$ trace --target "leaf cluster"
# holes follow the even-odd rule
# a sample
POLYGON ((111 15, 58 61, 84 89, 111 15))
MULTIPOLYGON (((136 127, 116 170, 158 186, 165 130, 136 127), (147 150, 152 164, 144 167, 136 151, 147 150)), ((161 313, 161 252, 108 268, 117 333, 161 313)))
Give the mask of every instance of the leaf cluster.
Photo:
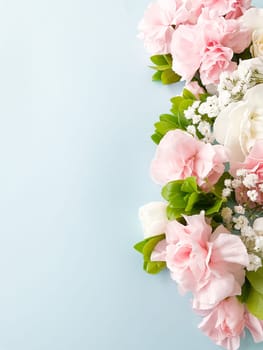
POLYGON ((166 263, 161 261, 162 262, 151 261, 151 255, 154 249, 159 242, 165 238, 165 234, 161 234, 163 235, 160 235, 148 238, 138 243, 133 248, 143 255, 143 258, 144 262, 143 267, 146 272, 150 274, 156 274, 158 273, 166 267, 166 263))
POLYGON ((222 206, 224 199, 216 195, 216 190, 214 193, 208 192, 210 193, 203 192, 197 184, 195 177, 189 177, 184 180, 178 180, 170 182, 162 188, 162 195, 164 199, 168 201, 167 216, 169 220, 174 220, 178 219, 183 215, 192 215, 200 213, 200 211, 205 211, 206 216, 210 216, 219 212, 222 206))
POLYGON ((181 77, 172 70, 172 58, 171 54, 166 54, 164 55, 155 55, 151 57, 150 58, 154 66, 150 66, 150 68, 154 69, 156 72, 153 74, 152 79, 154 81, 161 81, 162 83, 166 85, 174 83, 180 81, 181 77))
POLYGON ((256 271, 248 272, 246 274, 246 280, 244 285, 243 286, 242 290, 242 294, 239 298, 239 300, 243 303, 245 303, 248 309, 253 315, 262 320, 263 320, 263 267, 262 267, 256 271))
POLYGON ((190 120, 186 119, 184 114, 187 109, 191 106, 196 99, 192 93, 184 88, 182 96, 176 96, 171 99, 172 105, 170 110, 171 114, 163 114, 159 116, 159 121, 154 124, 155 131, 151 138, 157 144, 159 144, 164 135, 169 131, 177 129, 186 130, 188 125, 192 124, 190 120))

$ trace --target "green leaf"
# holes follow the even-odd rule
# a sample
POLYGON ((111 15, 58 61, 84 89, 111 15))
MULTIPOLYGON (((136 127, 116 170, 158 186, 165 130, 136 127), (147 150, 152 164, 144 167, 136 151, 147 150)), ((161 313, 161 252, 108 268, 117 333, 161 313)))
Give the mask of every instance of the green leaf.
POLYGON ((195 192, 197 192, 198 191, 196 179, 195 177, 188 177, 183 183, 181 189, 182 191, 190 193, 195 192))
POLYGON ((161 262, 145 261, 143 267, 146 272, 150 274, 156 274, 163 270, 165 267, 166 269, 166 264, 165 262, 161 262))
POLYGON ((247 272, 246 276, 252 286, 258 293, 263 294, 263 267, 262 267, 256 271, 247 272))
POLYGON ((171 104, 178 105, 178 107, 183 100, 184 102, 184 98, 181 96, 176 96, 172 98, 169 100, 173 103, 171 104))
POLYGON ((247 300, 251 289, 251 286, 248 280, 246 278, 245 282, 242 287, 242 292, 240 296, 237 296, 238 300, 242 303, 246 303, 247 300))
POLYGON ((211 207, 207 210, 206 211, 206 215, 211 215, 219 212, 222 206, 222 204, 226 201, 223 199, 217 199, 212 207, 211 207))
POLYGON ((160 142, 163 136, 163 135, 157 132, 156 132, 151 136, 151 140, 152 139, 154 143, 158 145, 160 142))
POLYGON ((222 197, 222 192, 225 186, 224 183, 226 179, 231 179, 231 177, 229 173, 228 172, 224 172, 222 176, 220 178, 216 184, 213 189, 213 193, 220 198, 222 197))
POLYGON ((199 194, 195 192, 194 192, 189 196, 185 210, 187 212, 191 212, 195 204, 198 200, 199 196, 199 194))
POLYGON ((263 320, 263 295, 258 292, 253 288, 251 287, 248 297, 246 301, 246 305, 248 309, 253 315, 262 320, 263 320))
POLYGON ((181 215, 181 211, 177 210, 177 209, 172 207, 169 205, 168 204, 166 211, 167 216, 168 220, 174 220, 178 219, 181 215))
POLYGON ((152 81, 161 81, 162 72, 160 71, 158 71, 154 73, 152 77, 152 81))
POLYGON ((165 56, 166 55, 154 55, 150 57, 151 61, 158 66, 162 66, 166 65, 167 67, 168 63, 165 57, 165 56))
POLYGON ((165 59, 167 63, 171 68, 172 66, 172 61, 173 63, 172 59, 172 55, 170 54, 166 54, 162 56, 165 58, 165 59))
POLYGON ((170 69, 169 65, 165 64, 166 65, 158 66, 148 66, 151 68, 157 71, 161 71, 162 74, 163 72, 170 69))
POLYGON ((151 240, 151 236, 150 238, 148 238, 142 241, 137 243, 137 244, 134 245, 134 249, 141 253, 143 253, 143 249, 146 243, 150 240, 151 240))
POLYGON ((164 186, 162 190, 162 194, 163 198, 167 200, 168 201, 176 194, 174 193, 180 192, 181 187, 184 181, 185 180, 177 180, 175 181, 169 182, 168 184, 164 186))
POLYGON ((195 95, 193 93, 186 89, 184 89, 183 92, 183 94, 182 94, 185 99, 190 99, 195 101, 196 99, 195 95))
POLYGON ((143 248, 142 252, 144 256, 144 259, 146 259, 150 260, 151 254, 155 247, 159 242, 165 238, 165 236, 163 233, 162 235, 154 236, 149 239, 146 240, 146 243, 143 248))
POLYGON ((161 79, 163 84, 167 85, 168 84, 176 83, 176 82, 180 81, 181 77, 178 75, 170 68, 163 71, 162 74, 161 79))
POLYGON ((164 233, 160 235, 151 237, 144 240, 136 244, 135 244, 134 248, 139 252, 143 254, 144 261, 144 265, 143 266, 145 271, 152 274, 155 274, 159 272, 164 268, 166 267, 166 263, 164 262, 156 262, 151 261, 151 255, 154 249, 159 242, 165 238, 165 237, 164 233))

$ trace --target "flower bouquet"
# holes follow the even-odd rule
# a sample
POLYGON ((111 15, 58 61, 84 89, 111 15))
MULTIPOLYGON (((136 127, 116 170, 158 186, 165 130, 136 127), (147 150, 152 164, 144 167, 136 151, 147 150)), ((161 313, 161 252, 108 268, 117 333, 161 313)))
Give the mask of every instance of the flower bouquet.
POLYGON ((168 84, 183 80, 186 84, 181 95, 172 98, 170 113, 162 114, 156 123, 152 139, 158 146, 150 168, 152 179, 162 187, 163 202, 152 202, 140 208, 139 214, 146 238, 135 245, 135 249, 143 255, 143 267, 146 272, 155 274, 166 268, 170 270, 171 278, 176 282, 181 293, 191 292, 193 308, 202 318, 199 328, 217 344, 229 350, 238 350, 241 337, 249 330, 255 342, 263 342, 263 125, 263 9, 253 8, 250 0, 159 0, 148 7, 139 25, 140 37, 150 52, 154 71, 153 80, 168 84))

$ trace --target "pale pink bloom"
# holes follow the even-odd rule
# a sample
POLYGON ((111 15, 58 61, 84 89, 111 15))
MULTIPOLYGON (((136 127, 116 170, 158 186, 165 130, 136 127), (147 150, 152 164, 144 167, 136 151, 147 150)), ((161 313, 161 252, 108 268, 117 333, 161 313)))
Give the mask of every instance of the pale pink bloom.
POLYGON ((232 162, 230 171, 233 176, 236 176, 236 171, 239 169, 244 169, 248 170, 249 173, 254 173, 257 175, 260 182, 263 182, 263 140, 261 139, 255 141, 254 145, 250 152, 246 157, 244 161, 245 162, 232 162))
POLYGON ((171 277, 178 283, 180 292, 192 291, 194 298, 193 305, 195 309, 202 310, 206 310, 210 309, 227 297, 241 294, 241 287, 244 282, 245 274, 244 266, 248 265, 248 255, 245 247, 240 238, 240 237, 230 234, 223 226, 219 226, 213 234, 211 226, 207 224, 203 212, 199 215, 189 216, 184 217, 188 225, 183 225, 176 221, 171 221, 167 224, 166 233, 166 239, 167 243, 166 252, 166 261, 168 269, 171 271, 171 277))
POLYGON ((244 27, 241 21, 241 23, 236 20, 231 19, 227 20, 224 19, 224 28, 222 32, 222 36, 220 41, 222 45, 232 49, 234 53, 241 53, 247 48, 250 46, 252 39, 252 31, 248 28, 244 27))
POLYGON ((252 1, 250 0, 232 0, 230 1, 231 5, 231 10, 226 14, 226 18, 228 19, 233 18, 231 19, 235 19, 243 15, 251 6, 252 1))
POLYGON ((173 70, 179 74, 183 80, 190 81, 198 70, 200 68, 202 72, 201 79, 203 84, 213 84, 218 83, 221 72, 226 71, 232 71, 236 68, 236 64, 231 61, 233 57, 234 53, 241 53, 250 45, 251 39, 251 30, 242 27, 241 23, 236 20, 226 20, 224 17, 214 16, 208 8, 204 8, 195 25, 181 25, 173 34, 171 45, 171 53, 173 57, 173 70))
MULTIPOLYGON (((234 176, 236 176, 236 171, 239 169, 246 169, 250 173, 256 174, 258 177, 258 183, 256 189, 258 193, 258 197, 256 202, 259 204, 263 204, 263 193, 259 190, 259 185, 263 183, 263 140, 261 139, 255 141, 254 145, 250 152, 246 157, 244 162, 232 162, 231 164, 230 173, 234 176)), ((249 202, 247 195, 247 189, 242 185, 236 189, 235 193, 237 201, 242 204, 243 203, 249 202)), ((253 206, 253 202, 249 204, 253 206)))
POLYGON ((212 12, 217 15, 220 16, 226 15, 232 8, 232 3, 236 0, 203 0, 203 3, 204 7, 209 8, 211 12, 212 12))
POLYGON ((214 16, 208 8, 204 8, 198 20, 198 23, 202 28, 203 33, 207 46, 211 45, 211 43, 218 44, 232 49, 234 53, 241 53, 250 45, 252 37, 251 36, 251 29, 243 26, 242 22, 232 19, 227 20, 224 17, 214 16))
POLYGON ((226 15, 226 18, 237 18, 241 16, 251 5, 251 0, 203 0, 203 6, 209 8, 211 12, 220 16, 222 16, 226 15))
POLYGON ((203 320, 199 326, 200 329, 218 345, 223 347, 228 350, 237 350, 240 345, 240 337, 244 335, 244 331, 245 323, 244 314, 245 310, 244 305, 239 302, 236 297, 232 297, 224 300, 213 309, 203 320))
POLYGON ((199 96, 205 93, 205 90, 199 85, 197 81, 193 81, 189 83, 185 86, 185 90, 186 89, 192 93, 198 100, 199 98, 199 96))
POLYGON ((204 38, 202 34, 202 27, 199 25, 181 25, 174 33, 172 38, 171 47, 171 52, 173 59, 173 70, 182 77, 182 80, 186 80, 186 82, 190 82, 199 68, 201 63, 204 51, 206 47, 206 43, 204 38))
POLYGON ((189 134, 181 130, 171 130, 163 138, 157 148, 155 157, 151 165, 151 174, 153 179, 158 183, 162 185, 174 180, 184 179, 191 176, 195 176, 199 186, 201 186, 205 189, 207 189, 217 182, 224 171, 224 163, 228 160, 223 146, 219 145, 212 145, 198 140, 189 134))
POLYGON ((262 342, 263 340, 263 320, 260 320, 246 310, 245 315, 244 314, 246 328, 249 330, 253 338, 255 343, 262 342))
POLYGON ((215 43, 211 43, 206 49, 202 59, 202 62, 200 68, 200 76, 202 83, 206 85, 219 83, 219 79, 222 72, 232 72, 237 69, 237 64, 231 61, 233 57, 233 51, 229 48, 225 47, 220 44, 215 43))
POLYGON ((163 240, 161 240, 155 247, 151 255, 151 261, 166 261, 166 250, 167 244, 165 239, 163 240))
POLYGON ((156 2, 150 4, 145 12, 144 16, 140 23, 138 28, 140 33, 139 38, 143 39, 146 49, 153 54, 165 54, 170 53, 170 46, 173 32, 175 27, 177 27, 184 23, 196 23, 196 22, 201 10, 200 4, 194 5, 193 0, 159 0, 156 2))
POLYGON ((238 301, 236 297, 231 297, 222 301, 214 308, 208 312, 199 326, 200 329, 218 345, 223 347, 228 350, 235 350, 239 349, 240 343, 240 337, 244 337, 245 333, 245 327, 249 330, 253 338, 256 343, 263 341, 263 321, 258 319, 247 311, 246 307, 238 301))

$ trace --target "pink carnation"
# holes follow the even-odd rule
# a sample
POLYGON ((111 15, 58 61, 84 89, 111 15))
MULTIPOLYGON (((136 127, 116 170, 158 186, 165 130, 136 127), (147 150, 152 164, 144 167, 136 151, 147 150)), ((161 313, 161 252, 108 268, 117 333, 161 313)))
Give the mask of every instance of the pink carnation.
POLYGON ((202 63, 200 69, 200 76, 202 83, 206 85, 213 84, 218 84, 220 76, 222 72, 233 72, 237 68, 237 64, 231 61, 233 56, 233 52, 231 49, 215 43, 211 43, 207 48, 202 59, 202 63))
MULTIPOLYGON (((258 193, 258 197, 256 201, 259 204, 263 204, 263 194, 259 187, 259 185, 263 184, 263 140, 259 138, 254 145, 244 162, 236 162, 231 164, 230 173, 235 177, 238 169, 246 169, 248 172, 248 174, 256 174, 258 177, 258 182, 254 189, 256 189, 258 193)), ((247 195, 247 189, 243 184, 236 189, 235 193, 237 201, 242 204, 248 202, 252 207, 254 203, 249 203, 249 199, 247 195)))
POLYGON ((200 25, 182 25, 175 31, 172 38, 171 47, 171 52, 173 59, 173 70, 182 77, 182 80, 191 81, 195 74, 199 68, 202 60, 203 53, 206 47, 206 43, 201 33, 202 29, 200 25))
POLYGON ((228 19, 233 18, 231 19, 235 19, 243 15, 251 6, 252 1, 250 0, 232 0, 231 2, 230 0, 231 6, 231 7, 230 11, 226 14, 226 18, 228 19))
POLYGON ((225 299, 207 314, 199 326, 200 329, 218 345, 223 347, 228 350, 237 350, 240 345, 240 337, 244 337, 244 330, 246 326, 249 329, 255 342, 259 342, 263 341, 263 321, 258 319, 247 311, 244 305, 239 302, 235 297, 230 297, 232 298, 225 299))
POLYGON ((223 17, 214 16, 208 8, 204 8, 195 25, 184 25, 179 27, 173 34, 171 45, 171 53, 173 57, 173 70, 183 77, 181 78, 189 82, 200 68, 201 78, 203 84, 214 84, 218 83, 220 74, 224 71, 231 71, 236 68, 236 64, 231 62, 234 54, 243 52, 249 45, 251 41, 251 31, 245 28, 236 20, 227 20, 223 17))
POLYGON ((241 16, 251 5, 251 0, 203 0, 203 6, 208 8, 214 13, 220 16, 222 16, 226 15, 227 18, 237 18, 241 16))
POLYGON ((174 180, 184 179, 191 176, 195 176, 197 180, 198 185, 206 189, 216 183, 224 171, 224 164, 227 160, 224 147, 220 145, 212 145, 198 140, 186 132, 179 130, 171 130, 163 138, 157 148, 155 157, 151 165, 151 174, 153 179, 160 184, 165 184, 174 180))
POLYGON ((140 30, 139 38, 143 39, 146 49, 153 54, 163 54, 170 53, 170 45, 175 26, 179 26, 184 23, 196 23, 196 22, 201 10, 200 4, 194 5, 192 0, 161 0, 150 4, 145 12, 144 17, 139 24, 139 32, 140 30))
POLYGON ((199 96, 205 93, 205 90, 199 85, 197 81, 193 81, 191 82, 185 86, 185 90, 186 89, 192 93, 198 100, 199 98, 199 96))
POLYGON ((213 309, 203 320, 199 326, 200 329, 218 345, 223 347, 229 350, 237 350, 240 345, 240 336, 244 335, 245 320, 244 319, 244 306, 234 297, 224 300, 213 309))
POLYGON ((248 263, 248 255, 244 245, 239 237, 231 234, 222 226, 219 226, 213 234, 211 226, 207 224, 203 212, 199 215, 189 216, 184 217, 188 225, 185 226, 176 221, 172 221, 167 224, 166 235, 167 246, 166 249, 166 259, 167 267, 170 269, 172 278, 179 284, 179 288, 182 292, 191 291, 194 296, 193 305, 195 309, 204 310, 210 309, 221 301, 227 297, 241 294, 241 287, 244 282, 245 274, 244 268, 248 263))

